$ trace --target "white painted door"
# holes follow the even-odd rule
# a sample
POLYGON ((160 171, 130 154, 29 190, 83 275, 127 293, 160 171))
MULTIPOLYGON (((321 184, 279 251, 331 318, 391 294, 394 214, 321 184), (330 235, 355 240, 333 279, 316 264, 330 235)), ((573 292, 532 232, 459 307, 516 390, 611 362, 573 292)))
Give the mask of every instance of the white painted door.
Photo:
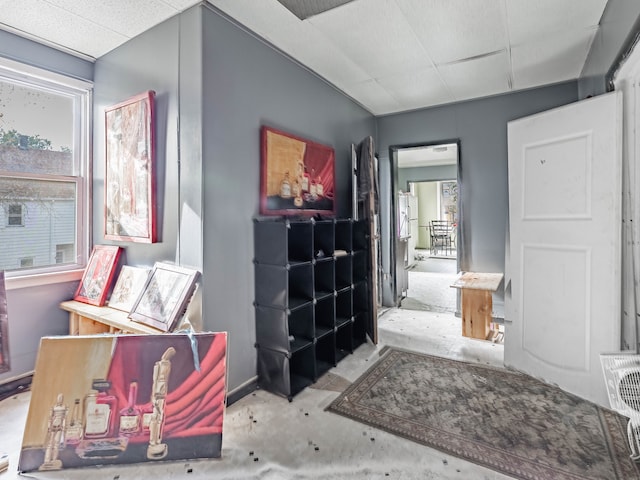
POLYGON ((609 407, 599 359, 599 353, 620 351, 621 187, 621 94, 614 92, 510 122, 508 126, 510 236, 505 297, 505 365, 521 370, 580 396, 609 407))

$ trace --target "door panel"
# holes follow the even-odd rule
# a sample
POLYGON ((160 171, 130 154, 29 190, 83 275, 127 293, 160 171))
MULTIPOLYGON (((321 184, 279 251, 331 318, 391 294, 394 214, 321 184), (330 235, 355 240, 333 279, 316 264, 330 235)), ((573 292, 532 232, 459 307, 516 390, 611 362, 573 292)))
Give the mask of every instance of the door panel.
POLYGON ((507 284, 510 288, 506 297, 505 364, 555 384, 566 390, 606 406, 608 402, 598 354, 620 350, 621 160, 621 95, 615 92, 511 122, 508 126, 509 144, 509 259, 507 284))

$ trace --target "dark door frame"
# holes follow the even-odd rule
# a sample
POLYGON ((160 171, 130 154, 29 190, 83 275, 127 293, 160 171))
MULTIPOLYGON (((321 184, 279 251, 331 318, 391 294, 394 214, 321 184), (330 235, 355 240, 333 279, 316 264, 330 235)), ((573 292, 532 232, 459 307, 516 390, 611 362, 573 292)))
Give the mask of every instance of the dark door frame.
MULTIPOLYGON (((389 145, 389 149, 391 190, 390 219, 391 224, 389 230, 390 236, 389 241, 390 249, 390 272, 392 275, 392 293, 395 305, 396 307, 399 300, 398 295, 397 268, 399 268, 397 253, 399 241, 396 234, 397 216, 397 194, 400 189, 398 178, 398 161, 397 154, 399 150, 413 148, 427 147, 448 144, 456 144, 458 149, 457 162, 457 172, 458 194, 457 205, 459 222, 456 240, 456 258, 458 272, 466 263, 466 248, 465 248, 467 236, 465 225, 466 224, 463 213, 463 204, 461 200, 464 196, 463 192, 464 188, 462 162, 461 140, 458 138, 454 139, 417 143, 389 145)), ((410 180, 413 182, 418 182, 422 180, 410 180)))

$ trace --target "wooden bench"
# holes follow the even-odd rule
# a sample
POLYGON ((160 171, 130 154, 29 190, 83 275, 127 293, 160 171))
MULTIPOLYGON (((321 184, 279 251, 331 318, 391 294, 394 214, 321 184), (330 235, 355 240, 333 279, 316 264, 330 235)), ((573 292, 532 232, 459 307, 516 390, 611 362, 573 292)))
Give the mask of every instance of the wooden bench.
POLYGON ((460 272, 451 287, 461 289, 462 319, 462 335, 468 337, 479 339, 485 339, 489 338, 491 334, 492 312, 492 292, 495 292, 503 279, 503 273, 486 273, 460 272))
POLYGON ((60 303, 60 308, 69 312, 69 335, 87 335, 105 333, 156 334, 165 332, 147 325, 135 322, 128 318, 128 313, 105 306, 101 307, 71 300, 60 303))

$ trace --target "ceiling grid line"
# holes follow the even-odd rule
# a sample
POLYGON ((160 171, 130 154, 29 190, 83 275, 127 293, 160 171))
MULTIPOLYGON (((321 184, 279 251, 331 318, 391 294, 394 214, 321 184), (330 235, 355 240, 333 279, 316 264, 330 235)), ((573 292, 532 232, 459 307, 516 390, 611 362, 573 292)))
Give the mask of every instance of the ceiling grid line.
POLYGON ((513 91, 514 85, 513 62, 512 58, 511 39, 511 34, 509 26, 509 20, 507 0, 502 0, 501 5, 502 6, 501 11, 505 27, 505 31, 507 42, 507 46, 508 74, 508 81, 509 89, 513 91))
POLYGON ((110 31, 116 34, 124 36, 128 39, 132 38, 131 36, 125 33, 115 30, 107 25, 102 23, 99 23, 75 12, 54 3, 48 0, 39 0, 48 4, 53 8, 66 12, 73 16, 81 19, 85 22, 87 22, 105 29, 110 31))
POLYGON ((109 0, 90 2, 83 0, 0 0, 0 28, 82 58, 94 61, 144 31, 193 6, 201 5, 233 20, 239 26, 282 53, 375 115, 384 115, 501 94, 579 79, 608 0, 384 0, 312 0, 321 7, 342 4, 302 21, 283 6, 280 0, 127 0, 109 0))
POLYGON ((425 52, 436 74, 440 80, 450 98, 455 98, 455 96, 451 90, 449 86, 443 77, 437 65, 429 53, 426 46, 422 42, 417 33, 409 21, 406 12, 402 8, 397 2, 397 0, 393 0, 398 8, 400 10, 407 21, 407 23, 417 41, 421 46, 425 52))

